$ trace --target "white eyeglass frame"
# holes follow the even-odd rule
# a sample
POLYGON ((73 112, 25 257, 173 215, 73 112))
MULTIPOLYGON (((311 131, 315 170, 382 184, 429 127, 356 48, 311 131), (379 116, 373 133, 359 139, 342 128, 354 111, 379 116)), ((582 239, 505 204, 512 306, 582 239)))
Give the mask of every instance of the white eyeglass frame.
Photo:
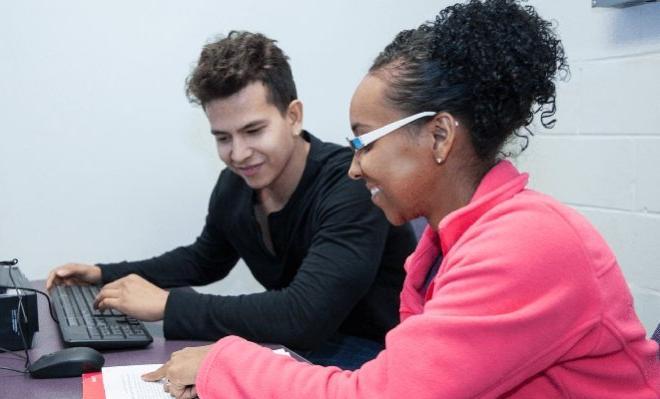
POLYGON ((355 151, 359 150, 390 133, 400 128, 421 118, 434 115, 438 112, 424 111, 401 119, 388 124, 375 130, 353 138, 347 137, 346 139, 349 143, 350 147, 355 151))

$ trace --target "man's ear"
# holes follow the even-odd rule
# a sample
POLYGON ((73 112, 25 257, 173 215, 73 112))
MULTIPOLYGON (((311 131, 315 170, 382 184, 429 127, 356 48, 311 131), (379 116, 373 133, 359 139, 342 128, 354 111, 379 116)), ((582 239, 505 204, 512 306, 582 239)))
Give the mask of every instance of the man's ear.
POLYGON ((440 112, 434 116, 432 120, 427 125, 430 130, 430 133, 433 139, 433 156, 437 164, 441 164, 445 162, 449 156, 453 147, 455 138, 459 127, 459 122, 450 114, 446 112, 440 112))
POLYGON ((289 105, 287 110, 286 115, 287 120, 292 127, 292 131, 293 131, 295 135, 299 135, 302 131, 303 113, 303 104, 301 100, 297 99, 292 101, 289 105))

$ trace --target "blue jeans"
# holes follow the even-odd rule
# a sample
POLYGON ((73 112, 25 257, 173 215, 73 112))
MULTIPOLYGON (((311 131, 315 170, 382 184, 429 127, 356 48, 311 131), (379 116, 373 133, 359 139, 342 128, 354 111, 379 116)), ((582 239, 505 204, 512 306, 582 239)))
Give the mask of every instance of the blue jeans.
POLYGON ((309 352, 301 353, 305 358, 314 364, 325 366, 336 366, 345 370, 354 370, 359 368, 366 362, 375 358, 380 351, 384 349, 384 345, 378 342, 359 337, 340 334, 336 334, 325 342, 317 349, 309 352))

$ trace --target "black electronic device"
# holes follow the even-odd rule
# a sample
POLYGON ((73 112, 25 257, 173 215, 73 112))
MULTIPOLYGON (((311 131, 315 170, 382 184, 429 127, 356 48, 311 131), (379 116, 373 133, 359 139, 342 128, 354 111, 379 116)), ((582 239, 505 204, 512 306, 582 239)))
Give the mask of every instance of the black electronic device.
POLYGON ((99 287, 92 285, 57 285, 51 289, 50 293, 54 308, 59 322, 58 326, 65 346, 82 346, 100 349, 115 349, 144 347, 150 344, 153 340, 143 323, 115 310, 107 311, 101 311, 93 307, 94 299, 99 291, 99 287))
POLYGON ((0 266, 0 287, 3 287, 3 291, 0 295, 0 342, 2 347, 9 350, 22 350, 31 348, 34 334, 39 330, 37 300, 37 294, 33 291, 28 291, 21 288, 30 288, 31 284, 17 266, 11 266, 0 266))
POLYGON ((96 371, 100 371, 105 361, 104 357, 97 351, 91 348, 85 347, 68 348, 42 356, 30 366, 29 371, 30 375, 34 378, 54 378, 73 377, 80 376, 84 373, 96 371))

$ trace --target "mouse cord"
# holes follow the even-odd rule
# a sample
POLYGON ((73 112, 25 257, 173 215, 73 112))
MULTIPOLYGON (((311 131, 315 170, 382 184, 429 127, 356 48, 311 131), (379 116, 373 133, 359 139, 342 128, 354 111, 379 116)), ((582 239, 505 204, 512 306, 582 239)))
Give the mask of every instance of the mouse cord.
POLYGON ((25 356, 17 353, 15 353, 15 351, 2 347, 0 347, 0 353, 7 353, 7 354, 15 357, 22 360, 25 360, 25 356))
POLYGON ((0 370, 6 370, 10 371, 24 374, 28 374, 30 372, 26 370, 28 369, 22 370, 6 367, 0 366, 0 370))
MULTIPOLYGON (((21 355, 10 350, 2 347, 0 347, 0 352, 2 353, 6 353, 15 357, 21 360, 25 360, 25 356, 21 355)), ((8 367, 0 366, 0 370, 6 370, 21 373, 25 373, 28 371, 24 370, 21 370, 13 368, 8 367)))

